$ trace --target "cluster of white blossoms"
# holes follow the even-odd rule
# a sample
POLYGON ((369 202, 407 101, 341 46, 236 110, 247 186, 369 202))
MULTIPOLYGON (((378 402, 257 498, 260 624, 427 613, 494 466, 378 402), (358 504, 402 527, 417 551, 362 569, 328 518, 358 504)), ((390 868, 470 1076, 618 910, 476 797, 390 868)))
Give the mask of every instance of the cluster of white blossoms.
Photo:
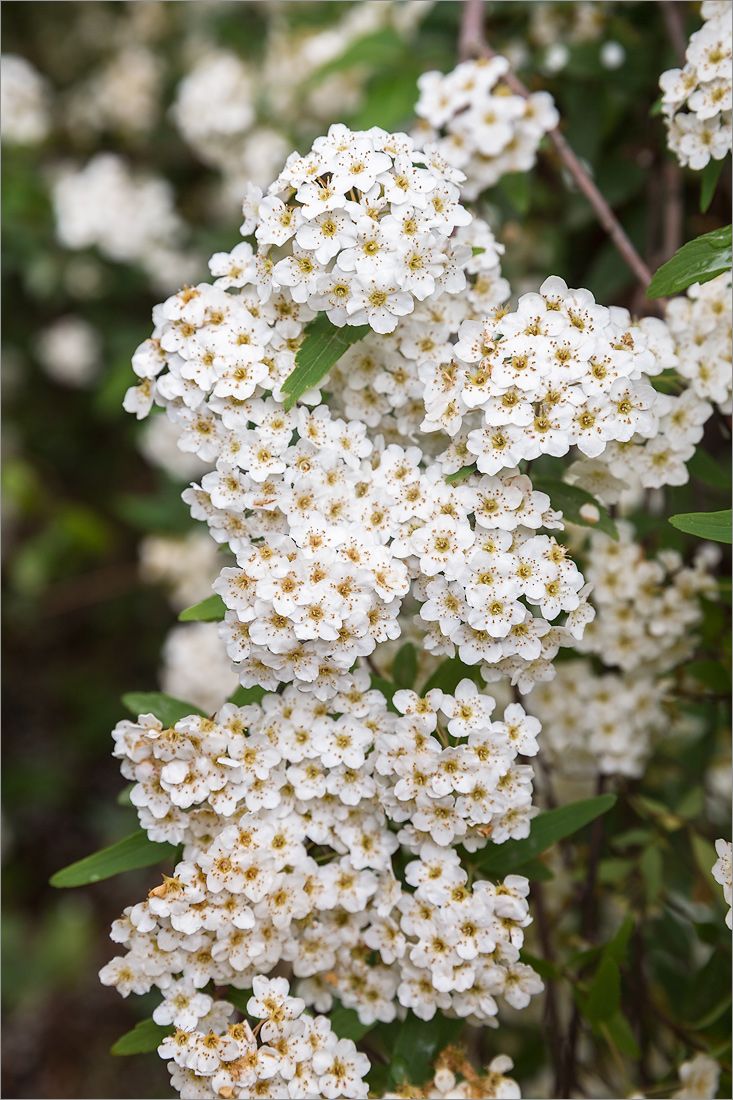
POLYGON ((612 672, 597 674, 589 660, 572 660, 561 663, 552 682, 539 685, 529 698, 528 709, 534 714, 542 716, 543 752, 554 773, 564 777, 583 779, 603 775, 639 777, 643 774, 654 736, 666 732, 670 719, 663 706, 667 689, 665 683, 653 675, 612 672))
POLYGON ((699 399, 716 404, 726 414, 731 413, 731 387, 733 372, 731 364, 732 316, 731 273, 727 272, 703 284, 697 283, 688 288, 686 295, 673 298, 668 302, 665 317, 667 325, 675 341, 676 359, 675 368, 684 379, 689 381, 689 386, 699 399))
POLYGON ((157 1023, 175 1025, 175 1033, 165 1038, 157 1050, 162 1058, 170 1061, 171 1082, 183 1099, 195 1100, 270 1097, 303 1098, 318 1096, 327 1099, 343 1097, 365 1100, 369 1090, 364 1078, 370 1063, 350 1039, 340 1039, 332 1030, 329 1019, 304 1013, 305 1003, 301 998, 291 996, 288 982, 281 978, 268 979, 260 976, 253 979, 252 994, 246 1004, 246 1017, 238 1022, 230 1022, 235 1010, 232 1004, 199 992, 193 983, 184 979, 173 983, 166 991, 166 998, 153 1015, 157 1023))
POLYGON ((690 657, 696 642, 695 629, 703 619, 699 596, 717 599, 717 586, 704 549, 690 566, 685 566, 680 553, 669 549, 660 551, 652 558, 647 556, 630 523, 618 521, 619 540, 615 540, 597 530, 591 534, 586 568, 586 579, 592 586, 592 602, 597 614, 575 646, 579 651, 601 657, 606 665, 618 667, 625 672, 642 669, 648 673, 663 674, 690 657))
POLYGON ((2 65, 0 112, 1 117, 0 130, 2 141, 19 145, 37 144, 45 139, 50 129, 49 92, 47 82, 26 58, 13 54, 2 54, 2 65))
POLYGON ((724 899, 729 908, 726 918, 726 923, 729 928, 733 928, 733 911, 730 907, 733 903, 732 860, 732 843, 723 839, 717 839, 715 845, 718 858, 712 869, 713 878, 723 887, 724 899))
POLYGON ((98 376, 102 353, 102 344, 98 330, 82 317, 67 314, 40 331, 35 341, 35 354, 46 374, 55 381, 67 386, 83 388, 90 386, 98 376))
POLYGON ((425 122, 418 125, 414 135, 426 148, 435 150, 451 164, 464 171, 466 178, 462 185, 462 196, 471 201, 506 174, 529 171, 535 163, 538 146, 544 135, 558 125, 559 115, 551 95, 544 91, 532 93, 527 99, 515 93, 501 80, 511 66, 506 58, 498 56, 492 59, 467 60, 446 75, 434 70, 423 74, 418 79, 420 94, 414 111, 425 122))
POLYGON ((617 521, 618 541, 599 531, 591 533, 584 573, 592 589, 591 603, 597 613, 574 648, 601 661, 606 670, 597 674, 589 660, 564 661, 557 666, 555 680, 539 686, 529 698, 528 709, 543 720, 544 750, 554 770, 565 776, 590 777, 598 774, 641 777, 655 739, 667 733, 673 717, 666 705, 671 684, 664 676, 690 658, 698 641, 696 630, 702 620, 701 596, 717 600, 717 585, 710 569, 709 548, 703 548, 689 567, 675 550, 662 550, 653 557, 648 556, 629 522, 617 521))
POLYGON ((701 171, 712 159, 721 161, 731 149, 733 89, 731 49, 732 45, 731 15, 733 11, 731 0, 705 0, 700 7, 704 25, 691 36, 686 52, 684 68, 665 71, 660 78, 663 112, 667 120, 667 144, 682 164, 701 171))
POLYGON ((90 159, 84 167, 61 166, 57 171, 51 187, 57 237, 64 247, 74 250, 96 248, 105 258, 114 262, 138 264, 162 291, 195 273, 199 261, 181 251, 178 244, 183 233, 183 224, 174 207, 173 191, 169 182, 161 178, 133 172, 126 158, 112 153, 99 153, 90 159))
POLYGON ((209 713, 213 713, 231 696, 238 686, 238 679, 226 652, 219 638, 217 622, 188 622, 175 624, 169 631, 164 642, 159 677, 162 690, 175 698, 183 698, 209 713))
MULTIPOLYGON (((455 846, 476 852, 491 843, 529 834, 533 769, 516 758, 536 755, 540 723, 511 703, 500 720, 492 720, 494 701, 463 680, 452 695, 435 688, 424 697, 405 689, 394 693, 394 714, 380 691, 369 690, 369 675, 357 671, 329 705, 292 687, 240 708, 228 702, 212 719, 192 714, 167 729, 150 714, 118 723, 113 736, 123 775, 135 783, 129 795, 151 840, 183 844, 183 856, 173 874, 113 926, 112 938, 129 950, 106 965, 100 978, 124 994, 160 989, 165 998, 154 1019, 175 1025, 185 1035, 166 1042, 171 1053, 180 1045, 187 1070, 206 1077, 197 1060, 211 1009, 210 983, 258 991, 262 976, 285 962, 298 980, 297 994, 319 1011, 328 1012, 336 996, 366 1024, 392 1021, 407 1008, 426 1021, 442 1010, 476 1024, 496 1026, 497 996, 519 1009, 544 987, 533 969, 518 960, 528 916, 528 880, 513 874, 498 884, 476 876, 471 883, 455 846), (392 860, 399 849, 402 855, 396 876, 392 860)), ((273 1062, 251 1062, 250 1070, 270 1079, 276 1071, 288 1083, 281 1095, 303 1097, 286 1044, 273 1062)), ((233 1079, 234 1096, 265 1095, 233 1079)), ((358 1095, 348 1090, 325 1095, 358 1095)))
MULTIPOLYGON (((410 1087, 408 1095, 416 1100, 473 1100, 477 1098, 484 1100, 520 1100, 521 1092, 516 1081, 506 1075, 513 1067, 513 1061, 506 1055, 499 1055, 493 1058, 482 1073, 477 1072, 460 1047, 448 1047, 436 1058, 434 1078, 421 1088, 410 1087)), ((384 1093, 383 1100, 402 1100, 406 1093, 401 1091, 384 1093)))
MULTIPOLYGON (((455 486, 445 476, 462 468, 475 433, 456 440, 446 401, 442 417, 437 411, 438 365, 455 351, 471 357, 465 320, 503 289, 492 235, 481 222, 469 236, 470 214, 460 205, 456 170, 413 148, 410 138, 377 130, 357 135, 337 125, 304 157, 293 155, 265 197, 254 188, 245 204, 244 233, 254 232, 257 251, 246 241, 210 262, 217 282, 186 289, 155 309, 156 332, 136 353, 133 364, 143 381, 127 393, 124 407, 144 417, 156 400, 181 429, 180 446, 217 466, 183 496, 219 543, 228 544, 238 561, 214 583, 228 610, 222 634, 245 687, 258 684, 270 690, 290 680, 326 699, 333 695, 353 663, 402 631, 397 617, 409 592, 420 602, 428 650, 511 672, 523 691, 548 670, 557 648, 580 636, 589 615, 582 576, 555 539, 536 530, 562 526, 550 503, 509 461, 455 486), (343 355, 331 377, 349 380, 330 408, 313 388, 299 408, 286 411, 282 386, 293 371, 306 324, 319 309, 334 325, 362 325, 373 332, 343 355), (386 442, 400 426, 415 439, 422 427, 426 448, 386 442), (370 409, 370 393, 384 399, 384 408, 370 409), (432 459, 433 440, 446 450, 432 459)), ((451 365, 444 368, 448 386, 462 370, 451 365)))

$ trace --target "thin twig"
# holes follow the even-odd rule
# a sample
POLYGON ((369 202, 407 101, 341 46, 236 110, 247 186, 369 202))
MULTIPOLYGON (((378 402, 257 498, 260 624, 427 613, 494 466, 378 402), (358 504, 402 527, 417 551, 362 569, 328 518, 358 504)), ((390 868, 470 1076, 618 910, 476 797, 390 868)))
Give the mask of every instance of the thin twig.
POLYGON ((661 0, 661 8, 668 35, 675 51, 680 68, 684 66, 687 46, 687 41, 684 29, 681 10, 683 5, 673 0, 661 0))
POLYGON ((464 61, 476 55, 483 40, 483 27, 484 5, 483 0, 464 0, 462 7, 461 20, 459 33, 458 50, 460 60, 464 61))
MULTIPOLYGON (((651 281, 652 273, 635 248, 610 207, 560 130, 557 126, 547 135, 564 165, 595 212, 600 223, 639 282, 646 289, 651 281)), ((483 0, 465 0, 460 34, 461 54, 466 50, 471 51, 465 56, 479 56, 490 60, 498 56, 488 44, 482 34, 483 14, 483 0)), ((506 72, 502 78, 513 91, 524 98, 530 98, 529 89, 511 72, 506 72)))

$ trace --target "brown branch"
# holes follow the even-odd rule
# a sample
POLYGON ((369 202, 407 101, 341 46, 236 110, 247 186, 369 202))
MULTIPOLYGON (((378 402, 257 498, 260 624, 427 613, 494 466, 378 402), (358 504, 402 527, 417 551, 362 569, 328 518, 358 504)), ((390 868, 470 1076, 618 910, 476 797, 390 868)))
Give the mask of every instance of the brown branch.
MULTIPOLYGON (((601 225, 645 291, 651 281, 652 273, 637 251, 610 207, 560 130, 556 128, 547 134, 560 159, 593 209, 601 225)), ((482 34, 483 5, 481 0, 465 0, 461 24, 460 43, 462 56, 477 56, 492 59, 498 56, 488 44, 482 34)), ((530 93, 523 83, 510 71, 501 78, 513 91, 524 98, 529 98, 530 93)))
POLYGON ((687 41, 684 29, 681 10, 683 5, 673 0, 661 0, 661 8, 668 35, 676 53, 679 66, 683 68, 686 58, 687 41))
POLYGON ((458 50, 460 60, 465 61, 477 55, 483 41, 483 28, 484 6, 483 0, 463 0, 459 33, 458 50))

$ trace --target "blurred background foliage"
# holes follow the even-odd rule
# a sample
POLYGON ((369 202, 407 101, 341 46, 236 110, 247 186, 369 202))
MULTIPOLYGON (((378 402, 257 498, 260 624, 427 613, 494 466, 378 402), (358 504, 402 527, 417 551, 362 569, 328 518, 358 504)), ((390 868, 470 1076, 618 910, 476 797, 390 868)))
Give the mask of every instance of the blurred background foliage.
MULTIPOLYGON (((135 829, 135 811, 116 800, 122 785, 108 732, 123 714, 119 699, 126 690, 154 690, 162 642, 174 619, 163 592, 138 579, 138 543, 143 533, 190 530, 178 483, 145 462, 137 447, 141 427, 121 410, 133 350, 149 334, 151 308, 166 294, 139 264, 114 262, 94 248, 72 250, 59 243, 50 188, 59 164, 82 164, 103 150, 123 155, 132 166, 170 181, 188 252, 187 282, 206 277, 208 255, 237 243, 239 220, 236 204, 222 197, 220 168, 191 147, 171 120, 170 107, 200 45, 232 51, 254 68, 274 41, 296 43, 333 32, 329 55, 294 73, 272 62, 268 84, 257 83, 257 123, 278 130, 288 148, 304 148, 331 122, 409 128, 420 72, 455 67, 460 3, 376 6, 398 12, 339 40, 339 23, 367 4, 334 2, 45 2, 6 0, 2 7, 3 51, 27 58, 49 83, 51 126, 43 142, 3 145, 4 633, 5 689, 3 1008, 7 1097, 169 1096, 167 1071, 158 1058, 112 1059, 111 1042, 151 1010, 146 997, 129 1004, 97 984, 96 970, 110 955, 107 926, 151 879, 141 871, 66 895, 48 886, 53 871, 135 829), (90 81, 126 47, 140 43, 155 56, 159 72, 155 111, 142 127, 78 124, 78 96, 92 96, 90 81), (46 374, 38 357, 38 333, 69 313, 87 320, 101 339, 100 372, 86 389, 65 385, 46 374), (301 110, 299 100, 336 78, 349 95, 329 95, 318 111, 301 110), (279 79, 300 87, 284 112, 275 93, 279 79)), ((487 36, 493 48, 509 55, 527 86, 551 90, 561 111, 563 129, 652 270, 685 240, 722 224, 731 198, 727 171, 706 214, 699 213, 699 176, 681 170, 666 151, 657 103, 659 74, 677 63, 667 9, 673 8, 685 38, 700 20, 694 3, 497 3, 488 4, 487 36)), ((704 816, 704 774, 725 716, 718 701, 724 607, 710 603, 705 621, 699 698, 689 704, 705 717, 707 734, 683 756, 673 742, 657 752, 640 791, 619 810, 600 867, 601 881, 632 892, 648 918, 640 934, 665 1012, 694 1022, 725 1001, 729 971, 708 948, 721 942, 722 912, 712 925, 663 903, 668 888, 723 909, 708 871, 715 858, 704 816)), ((654 312, 553 154, 546 150, 530 174, 504 178, 480 203, 506 248, 503 269, 516 292, 534 288, 551 272, 605 301, 654 312)), ((726 473, 719 471, 672 493, 672 512, 725 506, 726 473)), ((538 1022, 516 1026, 516 1041, 507 1043, 520 1081, 541 1057, 538 1022)), ((646 516, 649 545, 692 545, 657 516, 646 516)), ((708 432, 707 449, 722 458, 728 448, 725 428, 716 421, 708 432)), ((724 1010, 707 1025, 721 1049, 726 1038, 724 1010)), ((720 1095, 730 1095, 730 1076, 722 1078, 720 1095)))

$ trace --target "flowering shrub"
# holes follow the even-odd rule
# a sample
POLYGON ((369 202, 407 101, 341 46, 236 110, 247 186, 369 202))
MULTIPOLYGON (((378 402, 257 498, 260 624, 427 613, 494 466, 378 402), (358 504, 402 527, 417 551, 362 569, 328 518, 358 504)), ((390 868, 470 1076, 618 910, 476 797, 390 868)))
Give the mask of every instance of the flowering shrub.
MULTIPOLYGON (((45 177, 59 244, 78 261, 63 271, 66 285, 94 298, 110 272, 128 268, 166 299, 153 308, 153 334, 138 346, 123 407, 140 422, 139 449, 169 480, 164 495, 121 501, 121 514, 146 515, 139 568, 147 584, 163 584, 181 621, 166 638, 160 692, 129 692, 112 735, 137 833, 54 875, 54 886, 89 884, 124 870, 164 864, 111 927, 118 954, 100 970, 102 984, 144 997, 148 1017, 115 1044, 113 1054, 157 1051, 181 1097, 513 1097, 531 1095, 714 1095, 728 1084, 723 970, 706 945, 725 951, 717 881, 730 905, 730 844, 723 839, 727 786, 723 719, 725 589, 720 583, 730 514, 693 508, 700 485, 724 485, 726 472, 710 453, 730 411, 730 229, 716 229, 681 249, 653 278, 564 133, 565 85, 529 92, 514 73, 539 46, 533 79, 574 66, 590 43, 606 73, 624 69, 633 44, 614 15, 579 4, 564 44, 562 10, 533 13, 526 44, 507 33, 502 57, 483 39, 483 5, 461 4, 460 61, 408 67, 409 42, 437 33, 446 5, 364 4, 338 11, 338 31, 290 35, 267 13, 268 50, 246 61, 234 40, 188 47, 186 74, 164 82, 165 61, 122 35, 119 51, 64 94, 66 125, 83 143, 108 130, 145 144, 165 117, 219 182, 181 204, 170 181, 103 147, 85 161, 54 161, 45 177), (534 229, 506 218, 560 161, 645 290, 669 301, 592 290, 553 255, 518 265, 516 242, 534 229), (403 58, 418 124, 399 118, 363 74, 384 55, 403 58), (225 229, 210 236, 210 280, 202 282, 196 204, 204 194, 223 223, 232 193, 244 201, 239 243, 225 229), (342 90, 354 120, 330 124, 329 87, 342 90), (284 57, 298 70, 278 85, 272 74, 284 57), (279 103, 289 128, 272 124, 279 103)), ((77 308, 34 332, 33 351, 49 377, 69 386, 97 387, 105 346, 77 308)), ((10 67, 8 145, 33 147, 59 122, 59 107, 45 78, 17 56, 10 67)), ((723 5, 703 5, 707 29, 691 40, 689 62, 704 85, 711 51, 723 50, 723 5)), ((137 18, 151 42, 160 34, 153 9, 137 18)))

